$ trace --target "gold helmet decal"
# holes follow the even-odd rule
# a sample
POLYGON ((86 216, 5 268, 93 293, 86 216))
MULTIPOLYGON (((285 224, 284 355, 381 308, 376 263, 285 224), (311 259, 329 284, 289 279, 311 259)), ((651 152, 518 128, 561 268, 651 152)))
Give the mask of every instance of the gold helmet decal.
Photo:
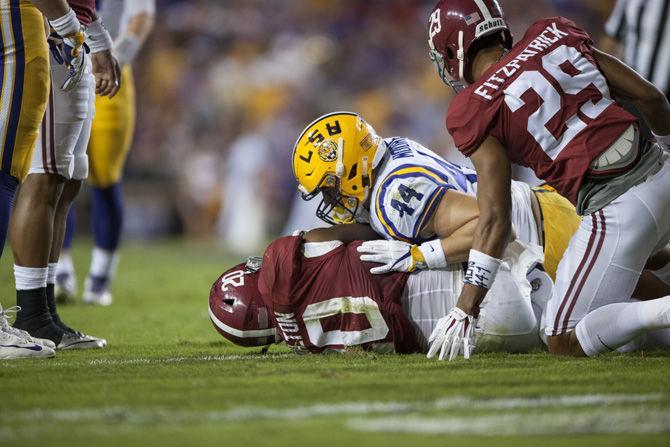
POLYGON ((381 139, 370 125, 357 114, 350 112, 335 112, 321 117, 312 122, 299 136, 293 149, 293 172, 305 199, 310 200, 323 191, 324 196, 316 215, 329 223, 352 222, 357 210, 366 199, 371 185, 372 163, 381 139))

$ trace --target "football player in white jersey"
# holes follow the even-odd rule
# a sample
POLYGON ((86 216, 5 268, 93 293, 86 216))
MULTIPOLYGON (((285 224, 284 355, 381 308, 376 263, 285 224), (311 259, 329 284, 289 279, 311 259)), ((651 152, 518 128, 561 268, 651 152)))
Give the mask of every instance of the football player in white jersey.
MULTIPOLYGON (((365 234, 360 231, 361 226, 350 226, 332 231, 357 233, 350 238, 374 239, 381 234, 387 241, 367 241, 359 249, 363 254, 360 259, 384 264, 373 269, 373 273, 445 268, 449 264, 467 260, 479 214, 476 200, 477 178, 474 171, 449 162, 414 141, 404 138, 381 139, 371 126, 355 113, 336 112, 317 119, 304 130, 296 142, 293 155, 293 172, 305 199, 311 199, 322 193, 323 197, 316 214, 327 223, 368 222, 373 230, 365 234)), ((533 190, 523 182, 512 182, 512 219, 516 237, 530 245, 545 245, 545 259, 555 268, 579 222, 573 206, 551 189, 533 190)), ((664 283, 662 293, 667 293, 668 285, 664 283)))

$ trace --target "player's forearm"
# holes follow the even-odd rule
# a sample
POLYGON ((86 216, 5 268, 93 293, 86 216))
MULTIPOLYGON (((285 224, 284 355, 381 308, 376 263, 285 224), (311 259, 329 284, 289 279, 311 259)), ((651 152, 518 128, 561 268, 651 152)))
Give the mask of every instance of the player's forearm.
POLYGON ((127 34, 131 34, 138 40, 140 45, 142 45, 153 28, 154 22, 154 15, 150 14, 146 12, 143 12, 138 14, 131 18, 127 26, 126 31, 127 34))
POLYGON ((70 10, 70 6, 68 5, 66 0, 30 0, 32 4, 36 6, 44 15, 47 19, 52 20, 59 18, 65 15, 70 10))
POLYGON ((473 239, 472 248, 495 258, 501 258, 505 248, 512 234, 512 228, 510 215, 509 211, 503 207, 496 207, 482 214, 478 220, 473 239))
POLYGON ((153 26, 153 15, 146 12, 141 12, 132 17, 125 32, 116 39, 113 51, 119 62, 122 66, 131 64, 140 50, 142 45, 153 26))
POLYGON ((455 231, 448 237, 441 239, 441 245, 448 263, 460 263, 468 260, 469 252, 473 244, 475 231, 478 224, 478 219, 474 219, 455 231))

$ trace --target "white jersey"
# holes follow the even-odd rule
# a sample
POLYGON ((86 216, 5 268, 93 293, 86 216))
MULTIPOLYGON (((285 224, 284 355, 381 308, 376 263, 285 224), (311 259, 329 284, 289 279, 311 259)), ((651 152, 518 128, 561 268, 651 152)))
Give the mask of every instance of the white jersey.
MULTIPOLYGON (((421 234, 447 190, 453 190, 473 196, 477 195, 477 176, 474 170, 447 161, 415 141, 405 138, 396 137, 383 140, 386 152, 378 175, 371 190, 370 211, 370 224, 374 231, 388 240, 400 240, 417 244, 434 238, 436 234, 421 234)), ((526 183, 512 181, 512 217, 514 230, 520 240, 533 244, 539 244, 539 237, 532 210, 530 196, 532 192, 526 183)))
POLYGON ((414 141, 404 138, 397 137, 382 140, 386 150, 380 171, 371 191, 370 224, 375 231, 387 239, 393 239, 416 243, 431 239, 435 236, 421 233, 447 190, 451 189, 471 195, 476 195, 476 184, 477 180, 475 171, 446 161, 433 152, 414 141))

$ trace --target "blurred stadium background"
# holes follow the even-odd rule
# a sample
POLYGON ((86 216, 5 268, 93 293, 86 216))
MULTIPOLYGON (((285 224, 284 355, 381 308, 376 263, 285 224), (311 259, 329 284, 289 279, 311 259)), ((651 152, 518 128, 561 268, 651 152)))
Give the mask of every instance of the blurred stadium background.
MULTIPOLYGON (((315 222, 309 204, 298 203, 290 167, 290 155, 295 138, 307 123, 321 114, 339 109, 358 111, 384 136, 402 135, 410 137, 453 159, 464 161, 454 149, 443 124, 450 93, 440 82, 427 55, 426 18, 435 0, 265 0, 158 0, 155 29, 134 65, 138 96, 138 120, 134 145, 126 169, 126 240, 182 235, 191 238, 217 238, 229 253, 247 254, 260 250, 268 238, 315 222)), ((517 38, 537 18, 560 14, 570 17, 598 39, 614 0, 505 0, 503 4, 517 38)), ((87 195, 80 197, 78 232, 88 231, 87 195)))

